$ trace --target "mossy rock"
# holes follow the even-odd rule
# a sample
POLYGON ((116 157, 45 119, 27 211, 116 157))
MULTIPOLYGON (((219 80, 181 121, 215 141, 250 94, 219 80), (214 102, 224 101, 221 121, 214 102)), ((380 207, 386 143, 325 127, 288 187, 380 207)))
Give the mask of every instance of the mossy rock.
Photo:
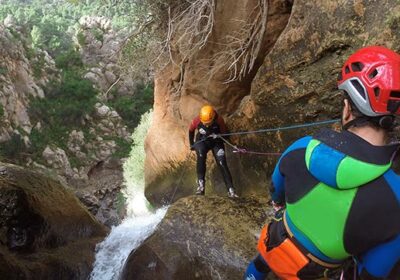
POLYGON ((71 192, 58 182, 41 174, 13 165, 0 163, 0 279, 87 279, 94 259, 95 245, 103 239, 107 232, 104 226, 98 223, 71 192))
POLYGON ((169 207, 166 215, 154 233, 136 250, 131 253, 125 265, 121 280, 134 279, 217 279, 241 279, 248 264, 257 253, 256 248, 258 236, 263 225, 268 221, 269 211, 266 198, 251 197, 235 199, 217 196, 189 196, 179 200, 169 207))

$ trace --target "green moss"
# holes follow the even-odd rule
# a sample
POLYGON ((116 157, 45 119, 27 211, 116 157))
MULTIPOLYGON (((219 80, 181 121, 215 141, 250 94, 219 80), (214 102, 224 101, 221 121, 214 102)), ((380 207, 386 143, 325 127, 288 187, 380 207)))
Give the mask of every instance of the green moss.
POLYGON ((4 116, 4 112, 5 114, 4 109, 4 108, 2 104, 0 102, 0 121, 4 116))
POLYGON ((78 43, 82 46, 86 45, 85 44, 85 36, 81 30, 79 33, 78 31, 77 37, 78 43))
POLYGON ((7 67, 1 67, 0 65, 0 75, 3 75, 8 73, 8 71, 7 67))
POLYGON ((121 191, 117 193, 117 195, 115 205, 117 212, 120 214, 124 213, 124 212, 126 208, 126 203, 127 199, 124 194, 121 191))
POLYGON ((7 161, 12 162, 14 162, 20 164, 24 163, 24 158, 28 151, 21 136, 18 134, 13 134, 10 140, 5 142, 0 145, 0 157, 7 161))
POLYGON ((33 76, 38 79, 41 78, 43 71, 43 69, 45 65, 45 58, 44 54, 40 54, 36 56, 37 60, 32 64, 33 74, 33 76))

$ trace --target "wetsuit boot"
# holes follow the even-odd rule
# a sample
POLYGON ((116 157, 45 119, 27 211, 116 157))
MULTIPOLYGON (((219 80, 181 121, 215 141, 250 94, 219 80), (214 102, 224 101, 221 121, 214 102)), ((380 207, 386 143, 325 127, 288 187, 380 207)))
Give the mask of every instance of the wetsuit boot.
POLYGON ((204 195, 205 193, 205 180, 201 179, 199 179, 198 182, 198 186, 196 191, 196 195, 204 195))
POLYGON ((228 191, 228 197, 233 198, 237 198, 239 197, 236 193, 233 187, 230 187, 228 191))

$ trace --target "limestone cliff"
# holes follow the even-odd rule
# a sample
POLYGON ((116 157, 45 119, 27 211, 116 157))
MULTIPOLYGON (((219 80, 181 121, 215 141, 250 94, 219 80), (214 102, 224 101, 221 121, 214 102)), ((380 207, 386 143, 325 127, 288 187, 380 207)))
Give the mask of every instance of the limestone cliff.
MULTIPOLYGON (((342 63, 349 54, 360 47, 373 44, 384 45, 399 51, 399 15, 400 5, 395 1, 365 1, 361 0, 345 1, 275 1, 269 0, 268 5, 267 29, 263 39, 263 45, 258 58, 259 64, 255 65, 254 70, 241 80, 226 84, 222 83, 227 74, 221 71, 220 76, 210 80, 205 87, 196 81, 205 74, 194 66, 197 61, 208 57, 216 48, 210 41, 193 61, 187 61, 183 73, 171 65, 158 74, 156 81, 155 103, 154 108, 155 120, 147 138, 146 183, 146 195, 153 203, 162 203, 164 197, 170 198, 176 189, 175 198, 193 193, 195 181, 194 157, 188 153, 187 130, 190 121, 197 113, 202 104, 210 103, 224 116, 231 131, 243 131, 275 127, 336 118, 340 115, 339 108, 340 98, 335 98, 340 94, 336 89, 336 77, 342 63), (181 77, 183 82, 179 92, 174 87, 181 77)), ((234 182, 242 195, 250 193, 265 191, 265 185, 277 160, 276 156, 266 156, 242 155, 228 153, 228 163, 232 170, 234 182)), ((250 150, 264 152, 281 152, 292 141, 299 136, 311 133, 318 128, 310 128, 284 132, 232 137, 232 143, 250 150)), ((214 15, 216 19, 211 42, 220 42, 226 34, 235 30, 235 23, 239 20, 245 21, 251 10, 256 8, 258 1, 241 1, 232 6, 229 1, 219 1, 214 15)), ((220 175, 210 159, 208 163, 208 181, 213 183, 206 187, 206 191, 224 194, 225 190, 220 175)))
MULTIPOLYGON (((24 35, 20 32, 18 28, 10 28, 0 23, 0 55, 1 59, 0 66, 0 105, 3 113, 0 116, 0 143, 9 140, 14 133, 20 134, 18 128, 29 134, 34 126, 31 122, 28 113, 29 98, 37 97, 44 98, 43 86, 49 82, 49 79, 56 79, 58 74, 55 68, 53 59, 45 52, 38 53, 36 57, 29 57, 27 42, 24 41, 24 35), (37 67, 39 63, 41 67, 37 67)), ((24 136, 24 141, 28 143, 29 139, 24 136)))
MULTIPOLYGON (((45 100, 52 82, 61 80, 61 70, 56 67, 54 59, 46 52, 39 49, 33 50, 25 30, 16 24, 11 17, 7 17, 0 26, 0 150, 6 154, 3 159, 16 163, 47 173, 51 173, 59 179, 79 189, 78 194, 100 220, 110 226, 118 223, 120 218, 112 209, 116 208, 118 194, 122 186, 122 161, 112 156, 118 149, 118 142, 131 143, 130 134, 123 120, 115 110, 105 104, 106 100, 98 96, 98 101, 93 108, 88 108, 92 113, 84 116, 80 121, 79 128, 68 129, 68 123, 65 124, 65 135, 61 136, 60 142, 43 144, 44 125, 50 120, 32 116, 32 100, 45 100)), ((104 77, 112 77, 117 71, 116 61, 108 63, 104 53, 110 52, 112 56, 113 36, 117 35, 103 23, 102 27, 104 32, 102 49, 90 55, 85 46, 93 46, 97 41, 87 34, 86 43, 82 48, 82 55, 89 68, 86 79, 90 78, 91 68, 102 68, 100 80, 108 81, 102 86, 93 81, 104 94, 117 79, 115 77, 108 80, 104 77)), ((117 87, 121 94, 128 94, 133 85, 131 80, 122 78, 117 87)), ((88 34, 92 34, 90 30, 100 25, 99 21, 93 20, 92 26, 88 23, 90 19, 86 18, 80 23, 88 34)), ((55 126, 47 129, 57 129, 55 126)))

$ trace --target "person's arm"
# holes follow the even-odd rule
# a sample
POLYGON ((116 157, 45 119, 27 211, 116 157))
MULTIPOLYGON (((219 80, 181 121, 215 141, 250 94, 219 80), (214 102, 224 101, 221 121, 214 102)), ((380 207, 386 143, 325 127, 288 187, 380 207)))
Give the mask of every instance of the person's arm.
POLYGON ((276 165, 274 171, 272 175, 272 180, 271 184, 270 191, 272 202, 274 206, 279 207, 284 206, 285 202, 285 194, 284 179, 284 175, 281 170, 281 162, 289 152, 299 149, 306 148, 309 142, 312 138, 311 136, 307 136, 300 139, 295 142, 289 146, 281 156, 276 165))
POLYGON ((195 133, 195 131, 197 128, 200 122, 199 117, 197 117, 193 119, 189 127, 189 140, 190 148, 193 149, 195 133))
POLYGON ((384 279, 389 276, 391 272, 396 265, 400 265, 400 233, 398 236, 391 240, 383 244, 378 245, 364 254, 358 258, 358 270, 362 278, 368 280, 373 280, 384 279))

